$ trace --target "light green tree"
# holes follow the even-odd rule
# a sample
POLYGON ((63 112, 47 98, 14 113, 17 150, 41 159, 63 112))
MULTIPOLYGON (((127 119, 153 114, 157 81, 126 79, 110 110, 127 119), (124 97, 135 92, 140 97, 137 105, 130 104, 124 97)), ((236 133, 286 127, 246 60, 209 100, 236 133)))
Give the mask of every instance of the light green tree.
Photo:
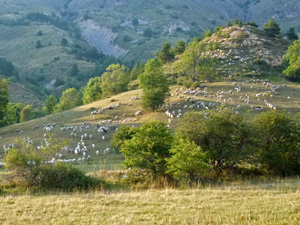
POLYGON ((61 97, 60 99, 60 103, 56 106, 56 110, 54 110, 59 112, 70 109, 80 105, 82 105, 82 94, 74 88, 71 88, 67 89, 63 92, 61 97))
POLYGON ((288 49, 286 54, 283 56, 283 60, 288 62, 289 64, 288 68, 285 71, 284 69, 284 74, 291 78, 298 79, 300 78, 300 40, 296 40, 288 49))
POLYGON ((104 96, 109 96, 121 93, 122 92, 127 90, 129 81, 129 72, 128 68, 123 65, 121 67, 120 64, 111 64, 106 70, 101 77, 101 89, 104 96))
POLYGON ((195 181, 197 176, 203 177, 203 176, 208 174, 208 170, 211 168, 208 163, 208 159, 206 155, 202 150, 200 146, 198 146, 194 143, 183 139, 179 139, 175 145, 170 149, 171 157, 167 159, 167 169, 168 167, 167 173, 171 174, 172 176, 182 184, 187 185, 185 184, 190 184, 195 181))
POLYGON ((83 89, 83 103, 86 104, 96 101, 101 99, 102 95, 100 94, 102 93, 101 86, 101 77, 93 77, 95 78, 91 78, 88 83, 83 89))
POLYGON ((25 122, 31 120, 32 118, 32 105, 27 105, 21 110, 20 115, 20 120, 21 122, 25 122))
POLYGON ((47 96, 45 103, 44 110, 49 114, 53 113, 57 104, 58 104, 58 102, 57 98, 53 95, 48 95, 50 96, 47 96))
POLYGON ((165 123, 160 122, 156 121, 151 121, 142 125, 136 132, 130 140, 125 140, 121 147, 120 153, 121 151, 125 157, 124 165, 128 168, 148 169, 155 176, 161 176, 165 174, 166 168, 166 160, 170 155, 169 149, 171 148, 172 143, 173 139, 171 134, 165 123))

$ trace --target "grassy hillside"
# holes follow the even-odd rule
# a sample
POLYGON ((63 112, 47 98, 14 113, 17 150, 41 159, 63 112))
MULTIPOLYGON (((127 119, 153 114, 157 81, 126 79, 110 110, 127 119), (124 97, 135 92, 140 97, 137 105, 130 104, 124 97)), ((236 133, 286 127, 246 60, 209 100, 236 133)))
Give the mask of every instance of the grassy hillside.
MULTIPOLYGON (((143 111, 141 105, 140 99, 131 101, 131 97, 136 96, 140 98, 143 93, 139 90, 134 90, 117 95, 110 98, 75 108, 71 110, 27 122, 6 127, 0 129, 0 146, 7 145, 14 142, 16 138, 29 138, 34 140, 35 146, 44 140, 44 133, 48 133, 42 129, 44 124, 53 123, 57 123, 52 133, 58 138, 62 138, 68 141, 67 146, 74 149, 80 140, 80 136, 86 134, 92 134, 92 139, 87 138, 84 141, 89 150, 88 153, 91 157, 91 161, 82 163, 76 163, 76 165, 87 172, 95 172, 101 169, 122 169, 123 155, 114 153, 104 154, 103 150, 110 146, 110 142, 115 129, 121 125, 138 126, 143 122, 152 119, 156 119, 167 122, 168 118, 164 112, 166 110, 159 110, 154 113, 143 111), (62 131, 60 127, 71 126, 81 126, 85 122, 90 122, 90 129, 83 129, 81 133, 77 130, 78 134, 76 138, 70 136, 71 131, 62 131), (123 104, 119 107, 111 110, 105 110, 101 115, 95 115, 95 119, 90 113, 96 109, 104 108, 110 105, 116 105, 119 101, 123 104), (98 134, 97 129, 101 121, 112 120, 104 126, 109 126, 111 130, 106 134, 98 134), (136 117, 135 112, 140 110, 144 113, 140 116, 136 117), (96 146, 94 150, 92 148, 92 143, 96 146), (101 153, 97 156, 96 151, 101 153), (23 133, 18 132, 22 129, 23 133), (105 140, 101 139, 104 135, 105 140)), ((259 83, 255 83, 253 79, 236 77, 222 82, 205 83, 207 94, 203 94, 204 86, 200 89, 199 93, 195 98, 195 102, 202 101, 207 105, 215 103, 216 107, 225 104, 223 107, 230 107, 234 110, 254 117, 259 111, 255 110, 257 106, 263 108, 263 111, 269 110, 265 104, 264 100, 277 105, 278 110, 283 110, 293 115, 299 112, 300 106, 300 85, 286 81, 278 76, 277 79, 270 80, 271 84, 282 85, 276 94, 269 94, 263 97, 255 97, 259 93, 264 93, 271 89, 259 83), (233 94, 229 94, 226 98, 232 98, 232 101, 221 102, 217 103, 218 99, 216 95, 218 91, 228 92, 229 90, 233 90, 233 94), (241 92, 234 91, 234 86, 232 82, 243 82, 241 92), (248 95, 250 100, 249 104, 241 101, 240 96, 244 97, 248 95), (239 110, 234 108, 240 104, 239 110)), ((183 95, 184 89, 182 91, 180 86, 171 86, 171 95, 168 101, 169 104, 177 103, 169 110, 177 112, 179 108, 184 113, 193 110, 204 110, 203 106, 199 108, 195 107, 191 108, 194 103, 186 102, 186 98, 193 95, 183 95), (179 92, 176 92, 176 88, 180 88, 179 92)), ((82 158, 81 154, 76 156, 72 153, 64 153, 64 158, 68 159, 73 158, 82 158)), ((172 130, 175 127, 179 119, 175 119, 174 124, 170 124, 172 130)), ((0 154, 5 153, 1 147, 0 154)), ((260 79, 268 79, 268 77, 260 77, 260 79)))
POLYGON ((13 224, 17 223, 26 224, 76 224, 80 223, 97 224, 273 224, 298 224, 300 218, 299 209, 300 196, 298 191, 299 181, 286 181, 284 182, 272 183, 250 184, 246 185, 234 184, 227 186, 203 189, 185 190, 152 190, 139 192, 121 193, 117 193, 101 192, 86 194, 39 196, 34 196, 0 197, 0 203, 1 208, 0 217, 1 224, 13 224))

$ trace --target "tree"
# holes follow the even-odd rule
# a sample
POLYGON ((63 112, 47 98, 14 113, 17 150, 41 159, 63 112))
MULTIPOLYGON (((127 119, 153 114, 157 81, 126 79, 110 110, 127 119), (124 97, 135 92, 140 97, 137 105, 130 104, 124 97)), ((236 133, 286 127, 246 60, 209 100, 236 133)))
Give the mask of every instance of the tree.
POLYGON ((207 30, 205 31, 203 37, 204 39, 211 36, 212 34, 210 30, 209 29, 205 29, 207 30))
POLYGON ((101 86, 102 92, 104 96, 109 96, 121 93, 122 92, 127 90, 129 81, 129 72, 128 68, 123 65, 121 67, 120 64, 111 64, 110 66, 106 68, 106 70, 101 77, 101 86))
POLYGON ((45 111, 49 114, 53 113, 57 104, 58 104, 58 102, 57 98, 53 95, 48 95, 50 96, 47 96, 45 103, 45 111))
POLYGON ((231 21, 227 21, 226 27, 231 27, 232 25, 231 21))
POLYGON ((153 60, 148 60, 146 65, 145 66, 145 72, 138 77, 139 85, 140 87, 143 91, 142 104, 145 109, 149 108, 153 111, 154 111, 160 107, 164 102, 165 98, 168 94, 169 93, 169 89, 166 77, 165 76, 162 71, 162 66, 161 62, 157 59, 151 59, 153 60))
POLYGON ((121 151, 125 157, 124 164, 126 168, 131 168, 146 169, 150 171, 156 177, 164 175, 166 170, 166 160, 170 155, 169 148, 170 150, 173 138, 169 130, 165 124, 161 122, 155 121, 151 121, 142 125, 136 132, 130 140, 125 140, 121 147, 120 153, 121 151))
POLYGON ((37 49, 42 47, 41 41, 39 39, 36 43, 35 47, 37 48, 37 49))
POLYGON ((136 64, 132 70, 131 69, 130 76, 130 80, 136 80, 138 76, 144 72, 145 63, 143 61, 140 63, 136 64))
POLYGON ((113 134, 113 138, 111 142, 111 145, 116 148, 119 149, 121 149, 122 146, 126 140, 128 140, 132 139, 132 138, 136 132, 137 128, 133 127, 125 126, 120 126, 120 128, 113 134))
POLYGON ((212 110, 199 113, 197 112, 191 112, 187 113, 178 126, 177 136, 195 143, 196 144, 201 147, 204 152, 207 153, 210 163, 218 172, 222 172, 222 170, 228 168, 230 169, 245 162, 251 162, 253 159, 254 152, 255 147, 253 138, 255 133, 255 131, 251 125, 240 115, 235 114, 233 111, 224 109, 221 111, 216 111, 212 110))
POLYGON ((298 35, 296 33, 294 28, 292 27, 290 28, 289 28, 288 32, 286 34, 287 38, 290 40, 294 41, 299 39, 298 35))
POLYGON ((21 110, 20 115, 20 120, 21 122, 25 122, 31 120, 32 118, 32 105, 27 105, 21 110))
POLYGON ((6 113, 6 111, 9 100, 8 88, 9 82, 7 79, 2 79, 0 76, 0 127, 4 125, 6 123, 3 120, 6 113))
POLYGON ((283 60, 288 62, 289 64, 288 68, 282 72, 287 75, 286 76, 291 78, 294 79, 299 79, 300 77, 300 40, 296 40, 288 49, 286 54, 283 56, 283 60))
POLYGON ((206 155, 202 150, 200 146, 198 146, 194 143, 183 139, 179 139, 177 144, 170 149, 171 157, 167 159, 167 169, 168 167, 167 173, 171 174, 172 176, 182 184, 187 184, 193 182, 197 176, 201 176, 206 175, 208 170, 210 167, 208 163, 207 164, 208 159, 206 155))
POLYGON ((70 89, 66 89, 62 94, 61 99, 60 97, 60 102, 56 107, 56 111, 58 111, 58 112, 70 109, 80 105, 82 105, 82 94, 74 88, 68 88, 70 89))
POLYGON ((186 45, 186 44, 183 40, 179 40, 179 42, 178 40, 174 49, 174 53, 177 55, 181 54, 185 51, 186 45))
POLYGON ((266 25, 265 23, 264 26, 264 30, 268 36, 273 37, 275 36, 280 35, 280 30, 281 30, 278 24, 276 23, 275 22, 273 18, 271 18, 266 25))
POLYGON ((216 71, 213 65, 217 63, 217 61, 212 59, 204 54, 207 50, 207 45, 203 42, 198 42, 194 41, 186 48, 185 52, 181 55, 179 63, 177 65, 178 72, 183 74, 187 76, 191 81, 191 83, 193 83, 200 80, 201 79, 207 79, 211 80, 215 79, 216 71))
POLYGON ((78 75, 79 73, 79 69, 77 64, 76 63, 72 65, 70 72, 70 76, 74 76, 74 77, 78 75))
POLYGON ((83 89, 83 103, 86 104, 96 101, 101 99, 102 95, 100 94, 102 93, 101 86, 101 78, 99 77, 94 77, 96 78, 91 78, 88 83, 83 89))
POLYGON ((260 132, 259 138, 260 148, 259 154, 261 162, 262 168, 266 170, 271 173, 282 176, 300 174, 300 151, 299 147, 300 142, 299 139, 300 131, 299 120, 297 120, 285 115, 284 113, 272 110, 260 114, 255 120, 255 124, 260 132))
POLYGON ((61 45, 63 46, 67 46, 68 44, 68 42, 66 38, 62 38, 61 41, 61 45))
POLYGON ((131 22, 134 27, 138 25, 139 23, 138 19, 137 18, 133 18, 131 22))
POLYGON ((162 49, 158 56, 160 60, 164 63, 172 61, 174 58, 175 57, 173 51, 172 53, 171 44, 167 42, 166 41, 163 45, 162 49))

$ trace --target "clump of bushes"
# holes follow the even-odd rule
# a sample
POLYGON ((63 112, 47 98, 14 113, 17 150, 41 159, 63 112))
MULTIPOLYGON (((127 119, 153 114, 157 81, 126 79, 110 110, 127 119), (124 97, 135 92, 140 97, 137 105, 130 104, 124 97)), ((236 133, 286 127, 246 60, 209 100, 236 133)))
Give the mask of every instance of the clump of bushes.
POLYGON ((25 141, 21 140, 17 140, 14 148, 8 151, 4 158, 6 164, 6 168, 10 170, 10 182, 18 186, 35 191, 45 191, 49 190, 56 191, 63 191, 70 192, 75 190, 78 191, 90 190, 91 189, 100 188, 103 183, 98 179, 92 177, 86 176, 84 172, 76 168, 72 165, 61 162, 51 163, 50 162, 51 157, 62 148, 63 144, 52 138, 51 137, 48 141, 51 145, 41 146, 39 150, 25 141))

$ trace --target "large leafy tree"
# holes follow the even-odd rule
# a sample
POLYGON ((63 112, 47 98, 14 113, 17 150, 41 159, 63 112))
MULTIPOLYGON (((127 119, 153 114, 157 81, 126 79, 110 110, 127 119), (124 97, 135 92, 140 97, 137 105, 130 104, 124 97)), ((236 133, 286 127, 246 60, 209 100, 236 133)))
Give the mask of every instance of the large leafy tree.
POLYGON ((213 65, 215 61, 210 58, 210 57, 204 55, 207 49, 206 43, 202 42, 194 41, 187 47, 182 55, 181 55, 179 63, 177 64, 178 72, 184 74, 193 82, 198 81, 201 79, 205 79, 209 78, 211 81, 215 75, 215 71, 213 65))
POLYGON ((253 134, 253 130, 243 117, 234 113, 230 110, 224 110, 220 111, 210 111, 198 113, 196 112, 191 112, 187 113, 180 123, 177 135, 182 138, 186 139, 200 146, 204 152, 206 152, 212 166, 214 166, 218 171, 222 171, 225 168, 231 168, 244 162, 248 162, 252 160, 254 145, 253 134))
POLYGON ((88 83, 83 89, 83 103, 86 104, 96 101, 101 99, 102 95, 100 94, 102 93, 101 86, 101 77, 94 77, 96 78, 91 78, 88 83))
POLYGON ((61 97, 60 99, 60 103, 56 106, 56 110, 58 111, 62 111, 70 109, 80 105, 82 105, 82 94, 74 88, 70 88, 68 89, 67 89, 63 92, 61 97))
POLYGON ((31 120, 33 115, 32 112, 32 105, 27 105, 21 110, 20 115, 20 120, 21 122, 25 122, 31 120))
POLYGON ((197 176, 201 176, 205 175, 210 167, 207 162, 207 158, 206 154, 202 151, 201 147, 196 145, 196 144, 187 140, 179 139, 177 143, 169 150, 172 155, 167 161, 167 169, 168 167, 167 173, 171 174, 172 176, 182 184, 186 184, 190 183, 195 180, 197 176))
POLYGON ((164 102, 166 96, 168 95, 169 91, 168 83, 166 78, 162 70, 162 66, 161 62, 157 59, 151 59, 153 60, 149 60, 145 66, 145 70, 144 73, 139 76, 138 79, 140 87, 143 91, 142 104, 145 109, 149 108, 153 111, 157 110, 164 102))
POLYGON ((131 168, 146 169, 152 172, 153 176, 160 176, 165 174, 166 168, 166 160, 170 155, 169 149, 171 148, 172 142, 172 136, 169 130, 165 124, 161 122, 155 121, 151 121, 144 124, 133 134, 131 139, 125 140, 121 147, 120 151, 124 154, 125 158, 124 164, 127 168, 131 168))
POLYGON ((50 114, 54 112, 55 108, 58 103, 58 102, 57 98, 53 95, 48 95, 50 96, 47 96, 45 103, 45 105, 44 110, 48 113, 50 114))
POLYGON ((289 46, 287 53, 283 56, 283 60, 289 62, 289 66, 288 67, 284 72, 287 76, 291 78, 298 79, 300 78, 300 40, 295 40, 297 41, 294 41, 293 45, 289 46))
POLYGON ((129 72, 128 68, 123 65, 117 64, 111 64, 108 68, 107 66, 106 72, 104 72, 101 78, 101 86, 102 92, 104 96, 109 96, 117 94, 127 90, 129 81, 129 72))
POLYGON ((266 25, 265 23, 264 26, 264 30, 267 34, 268 35, 274 37, 272 36, 280 35, 280 32, 281 30, 278 24, 276 23, 275 22, 273 18, 271 18, 266 25))
POLYGON ((287 175, 296 174, 300 174, 300 142, 299 138, 300 134, 299 119, 297 120, 285 115, 284 113, 273 110, 272 111, 268 111, 261 114, 256 118, 255 122, 260 132, 259 138, 258 140, 260 144, 260 154, 261 164, 263 168, 272 173, 283 176, 287 175))
POLYGON ((6 113, 7 106, 9 101, 8 86, 9 83, 7 79, 1 79, 1 76, 0 79, 0 126, 3 126, 5 123, 3 119, 6 113))

